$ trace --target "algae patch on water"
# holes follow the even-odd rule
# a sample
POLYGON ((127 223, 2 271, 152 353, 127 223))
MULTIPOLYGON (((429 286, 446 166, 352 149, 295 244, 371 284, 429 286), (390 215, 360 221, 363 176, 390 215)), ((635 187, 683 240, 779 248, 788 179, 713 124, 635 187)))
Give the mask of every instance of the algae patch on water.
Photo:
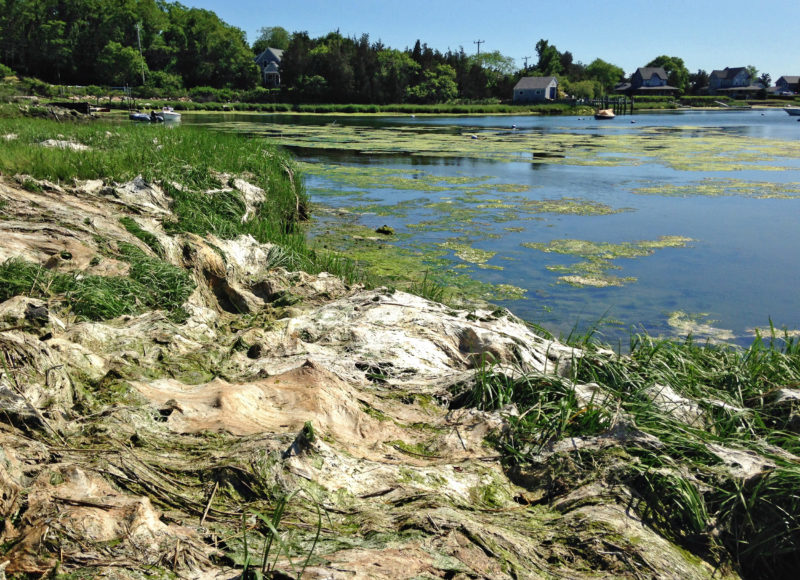
POLYGON ((649 240, 619 243, 601 242, 573 239, 557 239, 547 243, 533 242, 523 242, 522 246, 546 253, 552 253, 580 257, 583 261, 568 265, 546 265, 547 270, 562 274, 558 279, 561 282, 581 287, 586 286, 601 287, 620 286, 637 280, 633 277, 621 277, 610 275, 607 271, 622 268, 611 261, 620 258, 634 258, 652 255, 656 249, 685 247, 693 239, 681 236, 663 236, 655 240, 649 240))
POLYGON ((502 270, 501 266, 490 266, 486 263, 496 255, 496 252, 478 249, 465 244, 452 241, 449 241, 438 244, 440 247, 453 251, 458 258, 466 262, 474 264, 481 268, 488 269, 495 269, 502 270))
POLYGON ((228 124, 228 130, 245 131, 272 137, 284 146, 349 151, 375 155, 396 154, 415 156, 482 159, 509 162, 589 166, 627 166, 657 163, 677 170, 694 171, 733 171, 745 169, 771 171, 795 168, 800 155, 800 149, 795 142, 741 135, 716 127, 628 127, 624 130, 588 133, 567 131, 549 132, 538 130, 509 131, 497 129, 472 130, 466 127, 461 132, 439 127, 416 125, 401 125, 389 127, 365 127, 341 125, 312 126, 244 123, 228 124))
POLYGON ((338 217, 316 225, 313 234, 313 245, 319 248, 340 252, 355 260, 373 282, 403 289, 411 289, 418 285, 434 284, 443 288, 445 302, 464 305, 477 305, 500 300, 518 300, 524 298, 526 290, 509 284, 495 284, 478 280, 471 276, 468 268, 459 269, 448 256, 448 251, 455 251, 464 262, 465 266, 485 264, 494 254, 475 249, 466 244, 454 241, 439 244, 431 243, 404 243, 402 234, 395 243, 388 243, 385 239, 375 235, 371 229, 338 217))
POLYGON ((761 199, 800 199, 800 183, 796 182, 781 183, 714 178, 706 178, 701 181, 682 185, 667 183, 651 186, 646 186, 633 189, 633 193, 641 195, 654 195, 670 197, 681 197, 704 196, 712 197, 733 196, 761 199))
POLYGON ((511 193, 528 191, 531 187, 524 184, 492 183, 492 176, 440 175, 418 169, 400 169, 370 165, 355 165, 315 163, 302 162, 298 164, 305 174, 323 178, 358 190, 383 189, 393 189, 401 191, 444 192, 456 189, 465 193, 480 194, 492 191, 511 193))
POLYGON ((707 313, 695 313, 691 314, 683 311, 675 311, 670 314, 667 321, 670 327, 674 329, 681 335, 689 335, 703 338, 712 342, 727 342, 735 339, 736 337, 732 330, 718 328, 713 325, 718 321, 710 320, 707 313))

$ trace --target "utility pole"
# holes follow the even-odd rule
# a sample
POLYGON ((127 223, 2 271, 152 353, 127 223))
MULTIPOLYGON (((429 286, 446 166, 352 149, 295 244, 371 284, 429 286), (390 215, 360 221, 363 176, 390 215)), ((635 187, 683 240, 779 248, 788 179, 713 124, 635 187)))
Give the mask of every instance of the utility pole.
POLYGON ((528 69, 528 59, 532 57, 529 56, 526 56, 522 57, 524 61, 524 66, 526 72, 528 69))
POLYGON ((483 40, 482 40, 473 41, 473 43, 477 45, 477 54, 480 55, 480 45, 486 41, 483 40))
POLYGON ((141 23, 136 23, 138 47, 140 54, 141 71, 142 77, 142 85, 146 84, 145 83, 144 58, 143 60, 140 33, 141 23))

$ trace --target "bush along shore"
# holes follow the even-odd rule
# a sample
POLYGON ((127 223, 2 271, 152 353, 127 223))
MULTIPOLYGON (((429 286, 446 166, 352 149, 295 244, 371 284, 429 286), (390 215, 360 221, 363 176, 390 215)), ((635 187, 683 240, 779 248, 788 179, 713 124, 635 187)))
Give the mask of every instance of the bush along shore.
POLYGON ((789 578, 800 560, 800 344, 773 328, 747 349, 633 336, 629 354, 619 355, 586 338, 559 341, 499 308, 458 308, 365 281, 352 261, 307 247, 301 227, 310 210, 300 177, 288 155, 260 140, 177 127, 104 125, 0 118, 0 407, 0 515, 3 519, 0 573, 12 578, 443 578, 644 578, 789 578))

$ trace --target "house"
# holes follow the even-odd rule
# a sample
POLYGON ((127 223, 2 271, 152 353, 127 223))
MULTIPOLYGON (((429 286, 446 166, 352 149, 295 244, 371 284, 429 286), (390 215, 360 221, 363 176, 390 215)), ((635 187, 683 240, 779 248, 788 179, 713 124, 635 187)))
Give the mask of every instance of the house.
POLYGON ((661 95, 672 96, 679 92, 679 89, 668 84, 668 76, 663 67, 639 67, 631 77, 630 81, 616 86, 614 92, 623 93, 629 96, 652 95, 661 95))
POLYGON ((734 98, 754 96, 754 94, 764 89, 763 85, 759 84, 752 84, 750 72, 746 67, 741 67, 731 68, 727 67, 722 70, 714 70, 709 76, 709 93, 713 95, 726 95, 734 98))
POLYGON ((558 95, 558 82, 557 78, 553 76, 547 77, 523 77, 515 86, 513 90, 513 103, 519 103, 538 102, 557 99, 558 95))
POLYGON ((284 50, 273 48, 267 48, 259 55, 255 59, 256 64, 258 65, 261 71, 262 84, 267 87, 276 88, 280 86, 280 66, 284 50))
POLYGON ((788 93, 797 94, 800 90, 800 76, 782 76, 775 82, 777 94, 788 93))

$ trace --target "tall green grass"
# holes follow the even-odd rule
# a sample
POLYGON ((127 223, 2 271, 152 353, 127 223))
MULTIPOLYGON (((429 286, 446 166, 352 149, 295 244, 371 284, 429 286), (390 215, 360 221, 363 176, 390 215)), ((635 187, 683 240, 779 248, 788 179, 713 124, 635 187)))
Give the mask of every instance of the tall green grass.
POLYGON ((136 314, 149 309, 159 309, 168 312, 173 319, 181 319, 184 313, 181 307, 194 289, 194 285, 187 271, 156 258, 150 257, 137 247, 122 243, 116 256, 130 264, 129 276, 99 276, 78 272, 66 273, 53 271, 36 264, 19 259, 9 259, 0 265, 0 302, 19 294, 45 299, 55 299, 60 301, 79 317, 94 320, 108 319, 127 314, 136 314))
MULTIPOLYGON (((211 131, 193 127, 96 123, 57 123, 44 119, 0 118, 0 135, 17 135, 4 143, 4 151, 0 159, 0 172, 11 175, 22 174, 57 182, 71 182, 75 179, 104 179, 108 181, 125 182, 140 174, 149 182, 160 183, 173 201, 172 209, 177 219, 165 221, 164 227, 170 233, 191 232, 200 235, 213 234, 223 238, 234 238, 244 234, 251 235, 260 242, 278 244, 288 257, 287 266, 314 272, 328 271, 352 282, 364 279, 360 269, 351 259, 309 248, 300 225, 308 216, 309 202, 302 179, 288 153, 259 138, 211 131), (251 219, 243 220, 246 208, 241 194, 233 189, 230 182, 235 177, 242 177, 267 193, 251 219), (72 141, 88 146, 89 150, 80 151, 42 147, 40 143, 56 137, 61 140, 72 141)), ((123 225, 160 255, 158 243, 131 220, 124 220, 123 225)))
POLYGON ((747 578, 792 577, 800 563, 800 442, 797 432, 796 406, 774 404, 777 390, 800 387, 800 341, 771 327, 765 336, 758 336, 748 349, 686 340, 659 340, 643 335, 632 336, 629 355, 610 354, 589 338, 571 337, 585 353, 573 360, 567 378, 533 375, 513 379, 489 366, 482 367, 471 389, 457 399, 457 403, 495 410, 513 402, 519 413, 508 418, 508 427, 494 440, 510 467, 542 464, 541 452, 554 442, 567 437, 587 437, 609 432, 612 426, 654 437, 622 439, 613 449, 583 449, 567 458, 554 456, 547 460, 554 477, 570 488, 565 479, 605 478, 608 484, 623 484, 634 492, 634 508, 645 521, 669 539, 710 560, 736 567, 747 578), (748 481, 731 474, 716 454, 714 446, 752 452, 775 465, 748 481), (673 411, 657 404, 652 393, 669 388, 695 403, 704 418, 695 424, 681 420, 673 411), (597 384, 603 400, 577 401, 574 384, 597 384))

